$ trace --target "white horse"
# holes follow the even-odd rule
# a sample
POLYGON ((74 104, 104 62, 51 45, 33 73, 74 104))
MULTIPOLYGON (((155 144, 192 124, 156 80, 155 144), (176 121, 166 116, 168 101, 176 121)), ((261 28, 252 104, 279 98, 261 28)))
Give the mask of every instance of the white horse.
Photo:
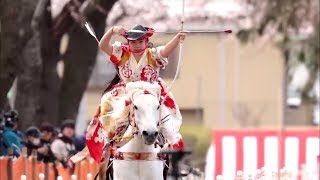
POLYGON ((135 136, 125 145, 117 149, 118 151, 113 161, 113 176, 115 180, 151 180, 149 179, 158 180, 163 180, 163 176, 164 162, 158 158, 158 152, 160 151, 160 147, 155 147, 155 142, 158 136, 160 129, 160 94, 161 90, 159 85, 146 82, 142 82, 131 82, 126 85, 127 94, 131 100, 130 109, 131 107, 131 112, 129 120, 130 124, 127 131, 132 132, 137 132, 135 136))

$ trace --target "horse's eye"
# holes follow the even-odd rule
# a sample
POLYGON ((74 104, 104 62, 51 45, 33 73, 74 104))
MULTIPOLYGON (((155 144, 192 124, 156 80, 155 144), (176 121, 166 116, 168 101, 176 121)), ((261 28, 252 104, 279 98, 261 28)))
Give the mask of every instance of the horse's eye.
POLYGON ((138 107, 135 105, 132 107, 136 110, 138 110, 138 107))
POLYGON ((160 104, 157 108, 158 111, 160 108, 160 104))

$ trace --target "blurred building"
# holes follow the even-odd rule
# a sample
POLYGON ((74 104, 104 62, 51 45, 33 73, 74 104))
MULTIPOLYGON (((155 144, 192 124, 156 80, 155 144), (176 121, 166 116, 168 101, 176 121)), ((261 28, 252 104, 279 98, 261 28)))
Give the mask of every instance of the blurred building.
MULTIPOLYGON (((283 63, 280 52, 276 48, 266 44, 260 47, 258 42, 242 46, 233 35, 213 35, 193 34, 188 36, 183 45, 183 56, 181 60, 181 69, 175 82, 172 90, 183 115, 184 122, 193 123, 203 123, 213 128, 248 127, 269 127, 280 126, 283 115, 283 84, 282 80, 283 72, 283 63)), ((88 108, 88 115, 92 116, 96 110, 98 104, 103 90, 112 76, 113 68, 108 65, 108 58, 106 56, 98 60, 96 70, 91 79, 89 87, 86 93, 88 108)), ((170 84, 176 72, 176 68, 179 58, 179 47, 169 60, 169 65, 162 73, 162 77, 170 84)), ((155 46, 164 44, 170 40, 173 36, 154 36, 151 40, 155 46)))
MULTIPOLYGON (((189 34, 183 45, 183 55, 181 63, 181 68, 172 90, 183 115, 184 122, 191 123, 202 123, 213 128, 262 127, 281 127, 283 124, 297 126, 312 124, 312 116, 313 104, 298 102, 299 106, 293 107, 287 106, 287 100, 302 100, 289 92, 289 99, 286 96, 287 82, 285 77, 283 57, 279 49, 266 39, 257 41, 244 45, 239 42, 234 33, 230 35, 204 34, 189 34)), ((121 25, 128 28, 138 23, 152 27, 159 31, 180 31, 180 24, 182 1, 165 0, 156 2, 139 0, 120 0, 115 4, 108 17, 107 22, 108 26, 121 25), (145 6, 140 6, 143 2, 145 6)), ((185 6, 185 15, 184 30, 201 30, 232 29, 235 33, 240 28, 252 26, 253 22, 248 15, 250 10, 247 6, 242 5, 235 1, 193 1, 187 0, 185 6)), ((104 53, 100 53, 97 63, 85 95, 89 118, 93 115, 97 107, 104 88, 114 75, 114 67, 108 62, 108 58, 104 53)), ((170 84, 175 74, 179 56, 179 47, 170 59, 169 65, 160 75, 170 84)), ((169 41, 174 35, 158 35, 152 36, 151 41, 155 46, 162 45, 169 41)))

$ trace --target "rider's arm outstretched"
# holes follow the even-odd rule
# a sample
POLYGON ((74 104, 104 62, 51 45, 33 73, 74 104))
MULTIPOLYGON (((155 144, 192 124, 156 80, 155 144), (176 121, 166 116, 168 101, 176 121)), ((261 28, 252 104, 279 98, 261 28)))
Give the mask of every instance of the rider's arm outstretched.
POLYGON ((165 58, 166 58, 170 55, 180 42, 184 41, 185 37, 186 37, 186 33, 184 32, 179 32, 176 36, 167 43, 160 51, 161 56, 165 58))

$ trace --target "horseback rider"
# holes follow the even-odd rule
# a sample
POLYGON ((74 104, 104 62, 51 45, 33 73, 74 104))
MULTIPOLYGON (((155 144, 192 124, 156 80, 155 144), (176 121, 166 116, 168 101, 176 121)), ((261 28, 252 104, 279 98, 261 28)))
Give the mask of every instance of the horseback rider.
MULTIPOLYGON (((170 92, 167 92, 167 85, 159 76, 160 69, 164 69, 168 62, 168 57, 181 41, 185 39, 187 33, 180 32, 170 41, 165 46, 161 46, 154 48, 150 47, 149 39, 153 34, 153 29, 151 28, 140 25, 135 25, 130 31, 121 26, 115 26, 109 29, 104 35, 100 41, 99 46, 104 52, 110 56, 111 63, 115 66, 118 73, 108 86, 101 100, 101 103, 94 118, 88 127, 87 134, 87 145, 91 155, 97 162, 101 156, 96 154, 101 154, 100 146, 96 146, 96 138, 91 138, 97 136, 97 131, 98 127, 97 122, 102 119, 101 117, 108 115, 112 109, 109 102, 116 100, 120 97, 125 96, 125 86, 127 82, 142 81, 159 84, 161 88, 161 95, 162 100, 161 109, 161 133, 166 141, 171 145, 173 149, 184 149, 184 144, 179 131, 182 121, 180 111, 170 92), (125 37, 127 41, 127 45, 117 41, 111 45, 110 41, 113 35, 119 35, 125 37)), ((118 132, 118 130, 113 128, 107 127, 111 124, 103 121, 101 127, 106 130, 107 139, 112 139, 118 132)))

